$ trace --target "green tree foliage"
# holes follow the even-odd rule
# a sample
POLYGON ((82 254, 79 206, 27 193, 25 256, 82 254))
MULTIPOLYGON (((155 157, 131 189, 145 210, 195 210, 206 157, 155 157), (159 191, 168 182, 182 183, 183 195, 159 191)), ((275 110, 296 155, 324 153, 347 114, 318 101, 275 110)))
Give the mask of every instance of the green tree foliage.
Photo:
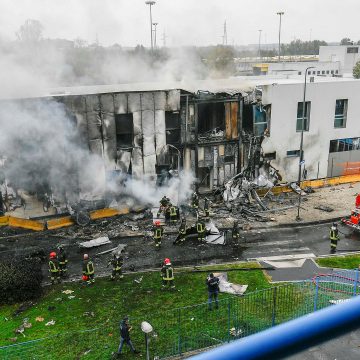
POLYGON ((26 258, 23 256, 13 258, 9 258, 0 262, 0 304, 10 304, 34 299, 39 297, 42 293, 42 289, 41 284, 43 277, 41 269, 41 260, 37 257, 31 258, 33 257, 26 258))
POLYGON ((325 46, 328 44, 324 41, 319 40, 307 41, 302 41, 298 39, 292 41, 288 44, 282 44, 282 54, 287 55, 318 55, 320 46, 325 46))
POLYGON ((360 61, 358 61, 355 65, 353 69, 353 74, 354 78, 359 79, 360 79, 360 61))
POLYGON ((18 40, 23 42, 32 43, 40 41, 42 38, 43 27, 41 23, 37 20, 29 19, 27 19, 23 25, 22 24, 16 34, 18 40))
POLYGON ((353 45, 354 42, 350 40, 352 39, 348 38, 344 38, 340 41, 340 45, 353 45))

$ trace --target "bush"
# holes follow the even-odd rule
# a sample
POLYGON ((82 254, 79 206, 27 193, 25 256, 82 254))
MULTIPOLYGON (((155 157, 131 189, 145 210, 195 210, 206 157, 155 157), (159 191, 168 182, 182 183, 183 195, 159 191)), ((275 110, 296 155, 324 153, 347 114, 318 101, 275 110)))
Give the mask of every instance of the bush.
POLYGON ((30 300, 37 298, 42 295, 42 289, 41 284, 43 277, 41 269, 41 262, 39 258, 28 258, 24 256, 20 256, 4 260, 0 262, 0 304, 8 304, 30 300))

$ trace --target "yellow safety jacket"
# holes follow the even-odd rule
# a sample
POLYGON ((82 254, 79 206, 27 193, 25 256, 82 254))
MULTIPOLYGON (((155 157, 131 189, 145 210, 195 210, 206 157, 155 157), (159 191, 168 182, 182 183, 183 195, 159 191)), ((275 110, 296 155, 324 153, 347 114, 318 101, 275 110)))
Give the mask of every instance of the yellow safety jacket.
POLYGON ((330 240, 339 240, 339 237, 335 230, 331 229, 330 232, 330 240))
POLYGON ((49 261, 49 270, 51 273, 55 273, 59 272, 59 270, 58 263, 56 261, 50 260, 49 261))
POLYGON ((197 223, 197 232, 200 233, 204 232, 205 230, 205 225, 202 223, 197 223))
POLYGON ((172 217, 177 215, 176 207, 171 207, 170 210, 170 216, 172 217))
POLYGON ((83 272, 86 275, 90 275, 94 274, 94 266, 92 261, 89 261, 85 264, 85 268, 83 272))
POLYGON ((170 266, 164 266, 162 269, 162 279, 165 280, 169 281, 170 280, 174 280, 173 268, 170 266))
POLYGON ((154 238, 156 239, 160 239, 162 236, 162 228, 158 227, 160 228, 155 228, 154 233, 154 238))

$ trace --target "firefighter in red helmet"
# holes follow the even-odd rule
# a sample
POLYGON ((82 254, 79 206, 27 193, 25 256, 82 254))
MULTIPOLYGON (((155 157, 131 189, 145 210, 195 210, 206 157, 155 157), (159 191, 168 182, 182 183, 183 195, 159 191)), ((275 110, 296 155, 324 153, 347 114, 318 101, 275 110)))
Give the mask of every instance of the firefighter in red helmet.
POLYGON ((169 258, 165 258, 163 264, 161 271, 162 281, 162 287, 163 289, 168 288, 175 289, 174 280, 174 270, 172 266, 171 262, 169 258))
POLYGON ((161 245, 162 238, 164 233, 164 230, 159 220, 156 220, 154 224, 153 231, 153 237, 155 245, 156 248, 159 249, 161 245))
POLYGON ((94 273, 94 266, 93 262, 89 259, 89 255, 88 254, 84 254, 83 259, 84 257, 83 264, 83 272, 82 270, 83 276, 83 280, 87 282, 88 286, 89 285, 95 282, 94 273))
POLYGON ((58 284, 59 283, 61 282, 60 273, 59 261, 58 261, 56 252, 51 252, 49 255, 49 262, 48 262, 50 277, 52 285, 56 284, 55 283, 55 280, 58 284))

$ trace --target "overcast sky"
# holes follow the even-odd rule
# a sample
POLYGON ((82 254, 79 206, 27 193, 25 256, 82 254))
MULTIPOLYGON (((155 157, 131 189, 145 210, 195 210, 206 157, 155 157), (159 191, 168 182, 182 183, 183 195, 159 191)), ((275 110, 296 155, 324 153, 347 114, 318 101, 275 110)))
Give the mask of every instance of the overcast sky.
MULTIPOLYGON (((328 41, 340 41, 345 35, 356 41, 360 39, 359 22, 360 0, 253 0, 157 0, 153 8, 153 21, 158 23, 158 44, 162 44, 162 35, 165 30, 167 45, 171 46, 182 45, 204 45, 222 43, 223 23, 227 20, 228 44, 244 45, 258 42, 259 30, 262 29, 262 43, 276 43, 278 39, 279 16, 275 12, 284 11, 282 30, 282 40, 287 43, 296 37, 304 40, 317 39, 328 41)), ((149 6, 145 5, 145 0, 0 0, 0 36, 7 39, 15 39, 15 32, 26 19, 37 19, 44 25, 44 38, 64 38, 72 40, 79 37, 92 43, 97 38, 102 45, 117 43, 123 46, 133 46, 139 44, 150 46, 149 6)))

